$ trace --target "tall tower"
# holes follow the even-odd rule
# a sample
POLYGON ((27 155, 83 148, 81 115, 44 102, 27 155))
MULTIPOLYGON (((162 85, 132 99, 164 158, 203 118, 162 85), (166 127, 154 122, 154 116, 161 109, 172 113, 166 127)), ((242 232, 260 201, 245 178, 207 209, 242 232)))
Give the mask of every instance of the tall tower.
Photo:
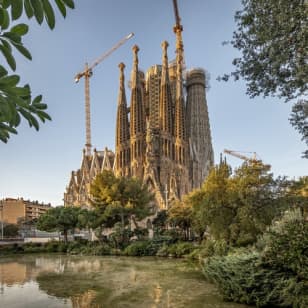
POLYGON ((128 113, 124 81, 124 70, 125 66, 124 62, 119 64, 120 72, 120 81, 119 90, 117 111, 116 130, 116 139, 115 146, 116 144, 115 155, 116 155, 115 160, 115 174, 118 176, 128 176, 130 167, 130 135, 129 128, 128 113))
POLYGON ((201 186, 210 169, 214 165, 213 151, 211 139, 211 133, 210 129, 205 87, 206 82, 205 71, 202 68, 192 69, 186 73, 187 101, 187 125, 190 147, 190 175, 192 183, 192 187, 196 188, 201 186))
POLYGON ((135 44, 132 49, 134 58, 133 63, 133 68, 131 78, 131 92, 130 115, 130 134, 131 156, 131 175, 143 179, 143 167, 145 151, 145 115, 143 97, 143 90, 141 84, 139 80, 138 63, 138 55, 139 47, 135 44))
POLYGON ((159 110, 160 128, 161 133, 162 155, 164 157, 172 158, 172 144, 173 128, 172 105, 172 98, 170 86, 169 82, 168 65, 168 61, 167 50, 168 44, 165 40, 162 44, 163 53, 162 60, 162 70, 160 90, 159 110))
POLYGON ((151 128, 158 129, 160 128, 159 109, 159 105, 160 93, 159 95, 160 85, 161 80, 162 66, 160 65, 153 65, 147 70, 146 77, 146 92, 148 103, 149 120, 149 124, 151 128))
POLYGON ((183 44, 182 35, 183 28, 181 24, 178 10, 177 1, 173 0, 176 21, 176 25, 174 26, 174 30, 176 37, 176 76, 175 111, 174 109, 175 117, 174 129, 175 143, 175 161, 178 165, 178 169, 177 174, 179 184, 178 187, 178 192, 179 196, 180 196, 189 191, 188 166, 188 147, 186 127, 185 110, 183 87, 183 74, 184 52, 184 48, 183 44))

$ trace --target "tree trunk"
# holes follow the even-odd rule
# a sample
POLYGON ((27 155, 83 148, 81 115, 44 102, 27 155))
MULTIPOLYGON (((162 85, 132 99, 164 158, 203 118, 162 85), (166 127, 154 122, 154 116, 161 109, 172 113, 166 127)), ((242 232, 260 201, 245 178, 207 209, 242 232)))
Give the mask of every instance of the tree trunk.
POLYGON ((64 242, 67 243, 68 241, 68 231, 66 230, 63 231, 64 237, 64 242))

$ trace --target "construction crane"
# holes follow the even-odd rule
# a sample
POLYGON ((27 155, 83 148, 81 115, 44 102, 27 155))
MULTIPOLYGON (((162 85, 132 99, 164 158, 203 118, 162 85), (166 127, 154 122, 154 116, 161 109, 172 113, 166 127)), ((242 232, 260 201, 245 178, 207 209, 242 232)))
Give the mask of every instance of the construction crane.
POLYGON ((176 35, 177 46, 176 47, 177 53, 180 53, 180 61, 182 68, 182 70, 184 70, 186 65, 185 66, 184 51, 183 41, 182 37, 183 27, 181 24, 181 20, 178 7, 177 0, 173 0, 173 4, 175 19, 175 25, 173 28, 173 30, 176 35))
POLYGON ((268 171, 271 167, 272 166, 268 164, 264 164, 261 162, 263 161, 257 158, 257 153, 255 152, 244 152, 247 153, 251 153, 252 155, 252 157, 249 157, 245 155, 241 154, 241 151, 236 151, 232 150, 224 149, 224 153, 228 154, 241 159, 245 161, 250 162, 257 166, 258 165, 263 164, 266 169, 268 169, 268 171))
POLYGON ((84 77, 85 81, 85 113, 86 119, 85 117, 86 123, 86 141, 85 148, 86 154, 87 156, 91 155, 91 128, 90 101, 90 89, 89 80, 90 78, 93 74, 93 68, 95 67, 122 45, 128 40, 134 36, 134 33, 130 33, 122 39, 110 49, 106 52, 104 53, 98 58, 90 65, 89 66, 87 62, 85 65, 85 69, 82 71, 76 74, 75 78, 75 82, 78 83, 81 78, 84 77))
POLYGON ((177 4, 177 0, 173 0, 173 5, 174 9, 175 19, 176 23, 174 27, 174 32, 176 33, 178 30, 182 32, 183 30, 183 26, 181 24, 181 20, 179 14, 178 6, 177 4))

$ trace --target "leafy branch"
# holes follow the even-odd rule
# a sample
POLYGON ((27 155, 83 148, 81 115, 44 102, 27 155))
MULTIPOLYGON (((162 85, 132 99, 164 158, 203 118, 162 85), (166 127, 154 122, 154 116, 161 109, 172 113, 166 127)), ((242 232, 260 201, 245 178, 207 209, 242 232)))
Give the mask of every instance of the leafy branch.
MULTIPOLYGON (((49 0, 0 0, 0 51, 9 67, 12 71, 16 71, 16 62, 13 53, 15 49, 27 59, 32 60, 31 52, 23 45, 22 37, 27 34, 29 30, 29 25, 22 23, 16 24, 11 26, 12 22, 17 20, 25 13, 28 19, 34 18, 40 26, 45 20, 51 31, 55 26, 55 16, 54 9, 49 0)), ((39 130, 39 120, 44 123, 47 120, 51 120, 51 117, 46 113, 47 105, 43 103, 41 94, 32 99, 31 90, 29 85, 19 86, 20 79, 19 75, 9 75, 7 69, 2 65, 0 65, 0 140, 6 143, 10 137, 10 134, 17 134, 17 129, 23 117, 28 122, 29 126, 39 130)), ((74 0, 54 0, 56 6, 63 17, 66 17, 67 8, 74 9, 74 0)))

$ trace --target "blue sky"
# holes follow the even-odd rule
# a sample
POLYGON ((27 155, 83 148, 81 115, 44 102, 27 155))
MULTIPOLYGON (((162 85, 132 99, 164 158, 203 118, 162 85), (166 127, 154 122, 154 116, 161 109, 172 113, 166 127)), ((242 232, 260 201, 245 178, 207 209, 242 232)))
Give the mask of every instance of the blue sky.
MULTIPOLYGON (((166 39, 170 45, 168 51, 169 59, 174 58, 175 38, 172 29, 174 22, 172 0, 96 0, 80 1, 76 0, 76 9, 69 11, 66 20, 57 14, 56 28, 51 32, 46 25, 40 26, 30 21, 30 33, 24 38, 25 44, 32 53, 33 60, 29 61, 17 55, 17 73, 22 76, 22 83, 30 83, 34 95, 43 94, 44 100, 48 105, 53 121, 42 125, 39 132, 29 128, 27 123, 23 122, 19 129, 19 134, 11 138, 7 144, 0 143, 0 198, 9 197, 22 197, 58 205, 62 204, 63 193, 70 177, 70 172, 80 167, 83 146, 85 142, 84 99, 84 83, 75 84, 73 80, 76 73, 82 70, 85 62, 91 62, 132 31, 136 35, 95 68, 90 86, 92 121, 92 145, 98 149, 102 149, 106 146, 114 150, 116 109, 119 80, 118 62, 126 63, 126 82, 128 81, 132 65, 132 53, 131 48, 135 43, 140 47, 139 56, 139 67, 145 71, 153 64, 161 63, 161 42, 166 39)), ((305 148, 298 134, 288 122, 291 106, 276 98, 264 98, 249 99, 243 82, 216 82, 217 76, 232 70, 232 59, 239 54, 230 46, 222 46, 223 41, 231 39, 235 25, 233 17, 236 10, 240 8, 240 0, 177 0, 184 29, 183 35, 186 67, 204 67, 211 75, 211 88, 207 93, 212 138, 216 163, 223 148, 245 151, 255 151, 267 163, 271 164, 274 174, 295 177, 308 174, 307 160, 301 159, 301 153, 305 148)), ((241 165, 241 160, 228 156, 228 161, 234 167, 241 165)), ((129 101, 130 94, 127 88, 127 97, 129 101)))

